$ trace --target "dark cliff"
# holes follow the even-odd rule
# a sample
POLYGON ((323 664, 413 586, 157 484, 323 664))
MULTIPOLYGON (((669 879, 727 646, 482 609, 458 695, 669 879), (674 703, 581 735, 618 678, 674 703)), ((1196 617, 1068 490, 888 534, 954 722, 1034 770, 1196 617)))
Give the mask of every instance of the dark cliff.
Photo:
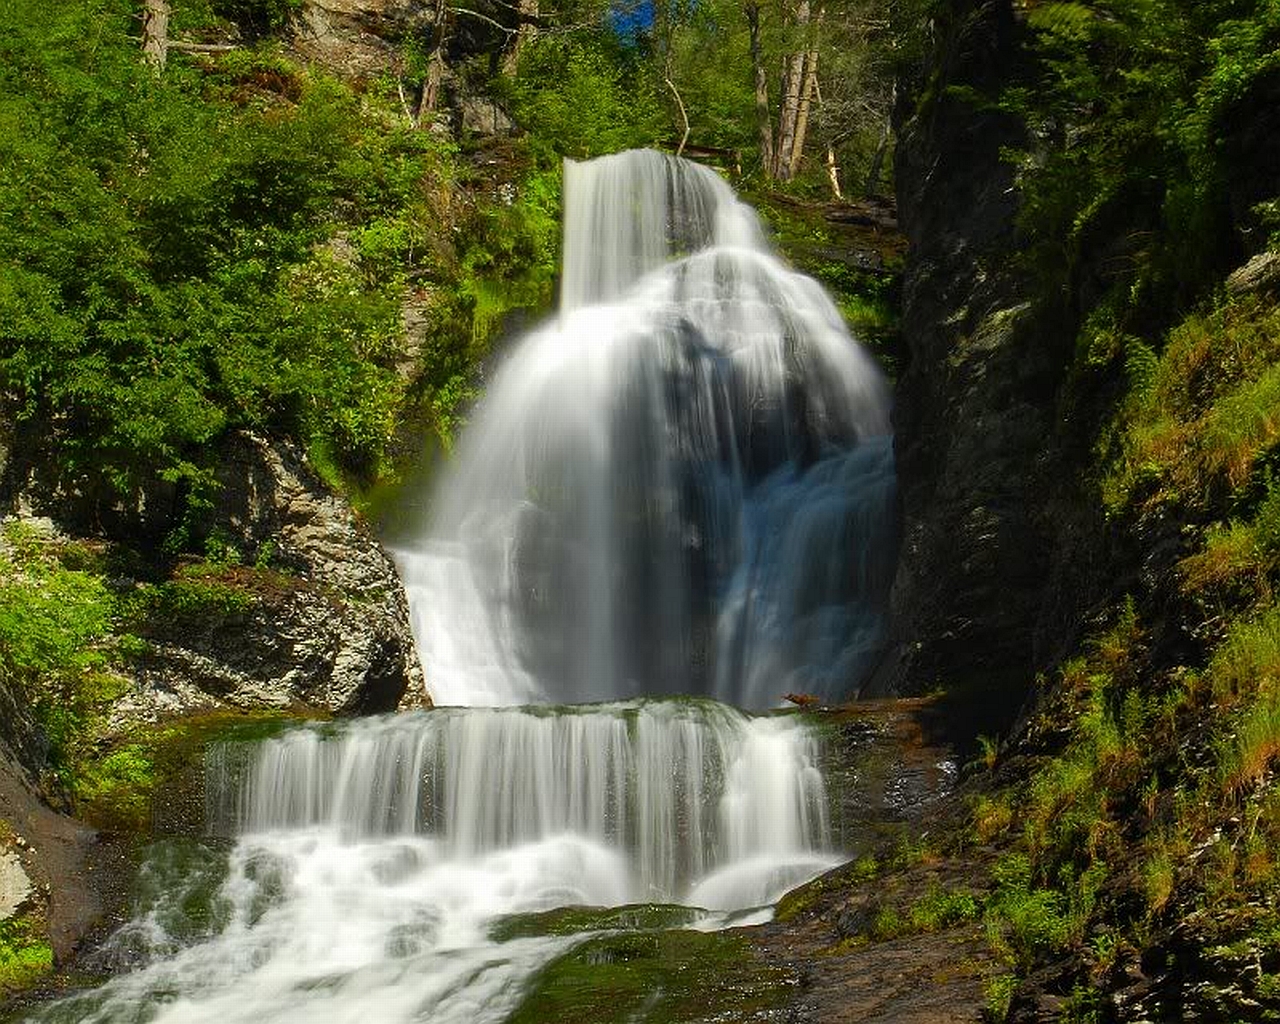
MULTIPOLYGON (((1078 499, 1062 481, 1071 454, 1059 443, 1056 407, 1071 343, 1061 304, 1038 295, 1025 267, 1016 260, 1018 203, 1012 167, 1003 152, 1027 144, 1023 124, 994 104, 999 92, 1020 70, 1022 37, 1009 3, 959 5, 934 27, 925 59, 899 105, 896 176, 899 219, 910 245, 903 291, 903 334, 908 357, 898 382, 895 419, 897 460, 904 522, 902 553, 892 596, 892 634, 889 652, 869 688, 878 693, 919 693, 941 688, 982 698, 975 713, 988 731, 1007 726, 1030 679, 1074 640, 1072 618, 1083 601, 1081 582, 1063 579, 1064 526, 1076 518, 1078 499)), ((1086 547, 1073 557, 1089 559, 1086 547)))

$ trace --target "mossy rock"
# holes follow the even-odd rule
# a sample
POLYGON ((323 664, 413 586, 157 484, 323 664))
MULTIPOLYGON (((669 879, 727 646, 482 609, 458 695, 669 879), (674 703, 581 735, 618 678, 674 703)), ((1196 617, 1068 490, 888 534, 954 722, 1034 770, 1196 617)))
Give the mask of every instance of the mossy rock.
POLYGON ((217 712, 193 716, 152 727, 139 728, 111 747, 74 764, 77 815, 97 827, 142 836, 158 831, 197 831, 203 828, 203 754, 208 743, 218 741, 253 741, 266 738, 288 727, 292 721, 279 711, 252 714, 217 712), (156 797, 164 794, 163 820, 157 822, 156 797))
POLYGON ((536 975, 509 1024, 541 1024, 547 1020, 570 1024, 607 1024, 614 1021, 632 1024, 665 1024, 671 1022, 768 1020, 781 1005, 798 979, 785 970, 766 962, 741 934, 730 932, 660 931, 601 935, 588 939, 557 959, 536 975))
POLYGON ((665 904, 633 904, 617 907, 567 906, 542 912, 515 914, 503 917, 490 928, 490 936, 494 941, 504 942, 520 938, 548 936, 564 936, 596 931, 638 931, 685 927, 704 914, 693 907, 665 904))

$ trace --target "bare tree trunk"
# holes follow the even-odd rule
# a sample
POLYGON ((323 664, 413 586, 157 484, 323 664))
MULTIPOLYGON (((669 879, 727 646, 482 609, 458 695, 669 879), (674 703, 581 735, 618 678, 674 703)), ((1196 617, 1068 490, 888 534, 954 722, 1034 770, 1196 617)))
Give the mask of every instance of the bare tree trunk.
POLYGON ((445 54, 451 28, 452 13, 446 0, 437 0, 435 16, 432 32, 432 45, 417 114, 420 125, 430 119, 426 115, 434 113, 438 108, 446 65, 445 54))
POLYGON ((144 0, 143 23, 143 57, 158 70, 165 67, 169 48, 168 29, 170 14, 170 0, 144 0))
MULTIPOLYGON (((796 137, 801 105, 802 92, 806 85, 806 66, 808 54, 807 50, 791 55, 785 59, 785 70, 783 75, 778 124, 774 150, 774 178, 785 181, 791 178, 791 157, 796 137)), ((794 23, 800 29, 807 29, 810 21, 810 0, 800 0, 795 10, 794 23)))
POLYGON ((683 134, 675 155, 680 158, 687 143, 691 129, 687 111, 679 92, 669 76, 665 76, 664 80, 675 97, 683 124, 683 134))
POLYGON ((799 106, 799 95, 803 77, 804 54, 794 54, 784 58, 784 71, 781 82, 779 106, 773 155, 774 160, 770 176, 777 180, 787 180, 799 106))
POLYGON ((774 167, 774 156, 771 117, 769 109, 768 80, 761 52, 759 28, 759 4, 754 0, 748 0, 744 4, 744 11, 748 23, 750 50, 754 79, 755 105, 762 169, 767 177, 773 177, 774 167))
POLYGON ((505 74, 512 75, 516 73, 522 49, 537 36, 537 20, 540 14, 539 0, 518 0, 518 27, 513 43, 503 59, 502 69, 505 74))
POLYGON ((827 176, 830 184, 834 200, 844 200, 839 179, 839 171, 833 146, 828 145, 827 149, 826 168, 827 176))
POLYGON ((798 109, 787 170, 787 180, 793 179, 798 172, 803 152, 810 112, 817 87, 818 52, 816 48, 809 51, 805 65, 804 79, 800 93, 800 104, 798 109))

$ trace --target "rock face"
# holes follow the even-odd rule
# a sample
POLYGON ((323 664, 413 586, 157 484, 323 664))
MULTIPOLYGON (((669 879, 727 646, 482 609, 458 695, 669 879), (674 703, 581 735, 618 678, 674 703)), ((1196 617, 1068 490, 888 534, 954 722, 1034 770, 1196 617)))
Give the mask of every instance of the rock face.
POLYGON ((403 60, 399 43, 413 35, 427 30, 434 15, 434 5, 415 0, 306 0, 292 25, 292 45, 301 56, 354 79, 371 79, 399 68, 403 60))
MULTIPOLYGON (((244 709, 285 708, 332 714, 370 713, 423 704, 426 691, 409 624, 407 604, 393 562, 345 501, 329 490, 290 443, 234 433, 223 441, 217 460, 221 489, 206 520, 192 525, 196 541, 211 539, 235 555, 220 567, 198 566, 198 578, 179 566, 174 581, 160 585, 161 600, 132 629, 147 641, 146 651, 129 667, 130 686, 111 714, 114 727, 125 730, 131 723, 229 706, 244 709)), ((98 535, 147 555, 174 524, 154 503, 109 508, 56 486, 42 487, 48 477, 37 460, 23 459, 21 467, 10 466, 0 512, 49 516, 63 532, 59 539, 98 535)), ((0 734, 27 767, 37 772, 43 757, 39 732, 25 721, 20 703, 0 686, 0 734)), ((118 587, 131 585, 123 576, 112 583, 118 587)))
POLYGON ((9 918, 27 903, 33 895, 33 888, 20 859, 16 853, 9 851, 0 851, 0 921, 9 918))
MULTIPOLYGON (((903 331, 910 358, 898 382, 895 417, 896 449, 903 515, 903 548, 891 599, 893 625, 889 650, 866 690, 871 693, 919 693, 943 684, 959 692, 971 686, 990 696, 1024 687, 1046 652, 1040 650, 1041 622, 1054 618, 1061 524, 1072 520, 1072 511, 1051 507, 1055 488, 1054 401, 1063 363, 1054 334, 1054 311, 1027 303, 1028 288, 1008 259, 1016 210, 1011 166, 1001 159, 1001 149, 1025 143, 1016 120, 966 99, 995 89, 1017 57, 1017 28, 1009 2, 965 3, 955 16, 966 32, 954 53, 936 56, 953 77, 916 109, 909 98, 897 113, 899 135, 896 162, 899 220, 911 246, 904 286, 903 331)), ((1069 642, 1059 624, 1056 643, 1069 642)))
POLYGON ((196 594, 205 598, 204 606, 155 617, 156 624, 148 630, 149 652, 141 659, 133 691, 117 707, 118 717, 147 718, 227 704, 247 708, 307 708, 335 714, 374 713, 426 700, 422 674, 409 625, 405 596, 390 558, 345 502, 327 490, 292 446, 243 433, 230 437, 220 461, 221 496, 206 530, 254 563, 253 569, 235 564, 196 581, 196 594))

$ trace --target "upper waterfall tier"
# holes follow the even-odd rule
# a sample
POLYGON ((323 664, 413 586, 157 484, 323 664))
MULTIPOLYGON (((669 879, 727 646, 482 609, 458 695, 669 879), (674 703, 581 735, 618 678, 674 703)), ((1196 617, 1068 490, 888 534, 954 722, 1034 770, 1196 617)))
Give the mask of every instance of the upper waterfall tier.
POLYGON ((642 277, 680 255, 715 246, 743 247, 763 250, 766 245, 756 216, 718 175, 705 167, 649 150, 621 153, 587 162, 565 161, 564 170, 565 201, 561 309, 568 310, 617 298, 642 277))
POLYGON ((894 483, 887 384, 820 287, 769 253, 754 215, 713 171, 644 150, 566 168, 565 264, 562 312, 522 342, 502 367, 472 419, 434 504, 433 520, 416 544, 398 553, 431 694, 438 705, 589 701, 675 693, 709 694, 744 707, 774 706, 789 690, 839 698, 855 687, 877 652, 896 549, 894 483))

